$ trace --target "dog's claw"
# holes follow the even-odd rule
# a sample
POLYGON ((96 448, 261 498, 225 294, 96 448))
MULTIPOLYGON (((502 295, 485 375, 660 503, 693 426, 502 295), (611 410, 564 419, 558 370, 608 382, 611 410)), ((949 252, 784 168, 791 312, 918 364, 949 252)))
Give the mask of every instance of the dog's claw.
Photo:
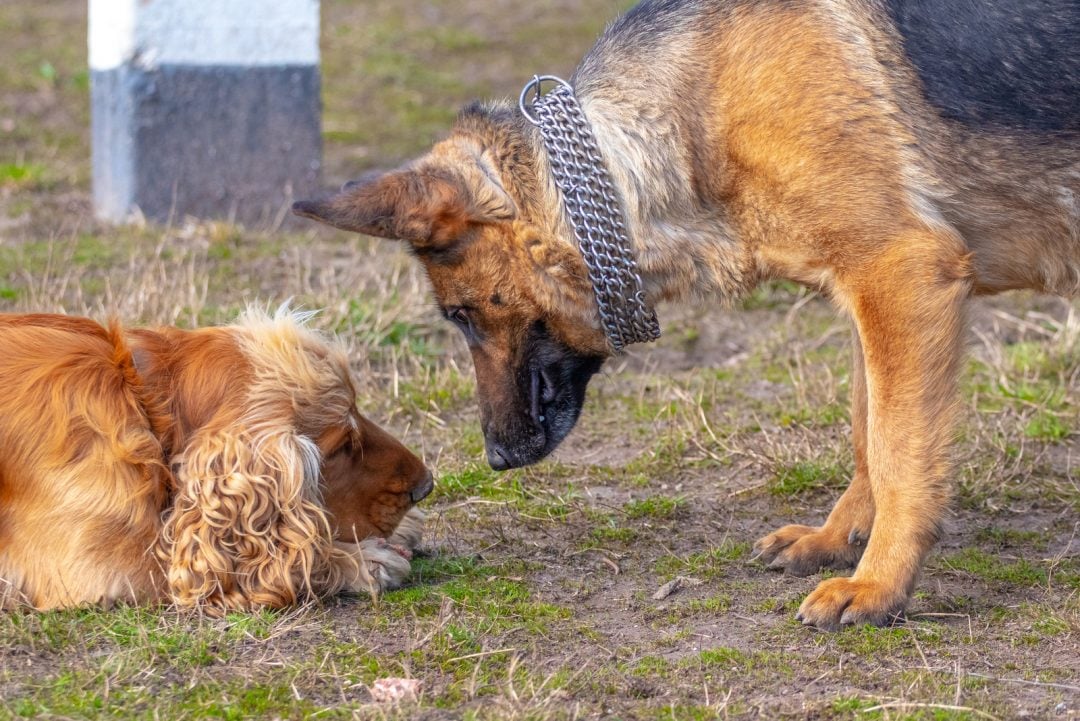
POLYGON ((866 542, 868 537, 862 533, 860 529, 853 527, 848 535, 848 544, 854 546, 863 546, 866 542))
POLYGON ((855 614, 853 614, 849 611, 845 610, 840 619, 840 626, 853 625, 856 623, 855 614))
POLYGON ((796 616, 805 625, 811 625, 826 631, 834 631, 846 626, 865 624, 884 626, 897 618, 906 600, 906 595, 888 584, 851 577, 825 580, 804 600, 796 616))
POLYGON ((390 542, 383 538, 377 538, 376 543, 379 548, 385 549, 393 552, 407 560, 411 560, 413 555, 412 551, 404 546, 390 542))
POLYGON ((759 540, 755 546, 758 551, 756 558, 760 558, 769 570, 783 570, 795 576, 804 576, 812 574, 823 568, 843 569, 853 567, 863 552, 862 544, 854 544, 847 542, 852 534, 826 527, 813 527, 798 525, 788 525, 759 540))
POLYGON ((406 547, 391 543, 388 542, 387 545, 390 549, 402 557, 407 560, 411 560, 413 556, 412 551, 406 547))

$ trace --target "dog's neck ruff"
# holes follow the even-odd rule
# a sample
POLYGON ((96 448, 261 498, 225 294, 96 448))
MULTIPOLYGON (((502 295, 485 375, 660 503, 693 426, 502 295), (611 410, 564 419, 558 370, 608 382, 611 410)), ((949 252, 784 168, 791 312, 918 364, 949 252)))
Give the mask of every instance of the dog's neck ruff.
POLYGON ((620 353, 627 344, 657 340, 661 333, 655 310, 647 301, 627 232, 623 211, 607 168, 600 154, 590 127, 569 83, 554 76, 535 76, 524 88, 519 99, 520 110, 527 119, 539 128, 555 182, 560 191, 578 246, 588 270, 606 337, 614 353, 620 353), (541 85, 547 81, 555 82, 556 87, 546 94, 541 95, 541 85), (535 93, 531 103, 526 100, 530 91, 535 93))

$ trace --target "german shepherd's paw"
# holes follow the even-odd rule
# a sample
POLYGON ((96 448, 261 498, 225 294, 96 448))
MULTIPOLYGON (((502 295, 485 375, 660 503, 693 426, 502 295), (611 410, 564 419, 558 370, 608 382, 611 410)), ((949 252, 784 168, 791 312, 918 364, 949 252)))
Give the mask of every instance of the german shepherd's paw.
POLYGON ((870 580, 851 578, 835 578, 822 581, 817 587, 802 603, 796 618, 804 624, 831 631, 838 630, 841 626, 868 624, 883 626, 898 620, 907 602, 907 595, 893 586, 870 580))
POLYGON ((855 529, 846 530, 827 527, 813 527, 801 525, 788 525, 760 539, 755 544, 752 560, 759 560, 771 569, 783 570, 792 575, 801 576, 810 575, 824 568, 839 569, 853 568, 857 563, 865 546, 863 534, 855 529))

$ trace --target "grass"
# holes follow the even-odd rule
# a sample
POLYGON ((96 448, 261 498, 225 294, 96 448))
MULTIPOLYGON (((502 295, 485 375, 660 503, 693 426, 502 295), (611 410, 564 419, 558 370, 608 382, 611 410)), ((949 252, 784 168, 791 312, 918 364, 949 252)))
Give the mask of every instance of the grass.
MULTIPOLYGON (((662 308, 666 336, 652 349, 633 349, 592 383, 579 425, 552 460, 499 475, 484 464, 472 365, 463 341, 434 313, 423 275, 397 245, 301 226, 250 228, 180 217, 169 227, 107 227, 90 214, 85 2, 10 0, 0 9, 0 310, 68 312, 186 326, 227 321, 248 302, 293 302, 322 310, 313 323, 338 335, 350 351, 364 411, 426 456, 438 476, 425 545, 408 585, 374 600, 347 596, 287 613, 239 614, 216 621, 157 607, 0 614, 0 720, 21 718, 640 719, 785 718, 868 719, 1056 717, 1061 703, 1073 714, 1080 682, 1076 441, 1079 325, 1073 304, 1021 294, 977 305, 980 333, 962 378, 965 411, 956 446, 957 504, 940 548, 929 560, 904 627, 820 634, 801 627, 793 615, 821 576, 801 579, 770 573, 749 560, 753 540, 787 522, 820 523, 852 473, 847 400, 851 384, 847 324, 824 301, 789 283, 763 285, 736 309, 662 308), (420 680, 420 700, 398 706, 373 703, 368 688, 385 676, 420 680), (679 576, 690 580, 665 599, 652 598, 658 587, 679 576)), ((332 185, 370 169, 392 167, 442 134, 460 106, 474 97, 512 96, 534 71, 565 74, 625 0, 516 4, 434 0, 421 8, 387 1, 324 0, 323 28, 326 182, 332 185)))
POLYGON ((793 464, 780 467, 768 485, 770 492, 778 496, 799 496, 816 489, 829 488, 835 489, 840 488, 850 474, 843 468, 835 464, 825 464, 813 461, 800 461, 793 464))
POLYGON ((45 174, 45 166, 38 164, 4 163, 0 163, 0 188, 12 188, 16 189, 29 187, 39 182, 45 174))
MULTIPOLYGON (((1020 586, 1040 586, 1045 585, 1050 581, 1049 558, 1046 563, 1040 564, 1025 558, 1006 560, 997 555, 975 548, 969 548, 960 552, 944 557, 941 562, 949 568, 980 580, 1020 586)), ((1058 582, 1077 587, 1077 577, 1072 560, 1067 562, 1060 570, 1058 582)))
POLYGON ((735 562, 744 560, 749 554, 750 548, 748 543, 728 543, 719 547, 693 553, 685 557, 670 555, 659 557, 654 566, 655 572, 660 576, 666 578, 678 575, 697 576, 704 578, 721 578, 735 562))
POLYGON ((650 518, 660 520, 673 518, 678 514, 681 507, 685 507, 686 503, 685 499, 653 496, 643 499, 630 501, 624 505, 623 509, 627 517, 634 520, 650 518))

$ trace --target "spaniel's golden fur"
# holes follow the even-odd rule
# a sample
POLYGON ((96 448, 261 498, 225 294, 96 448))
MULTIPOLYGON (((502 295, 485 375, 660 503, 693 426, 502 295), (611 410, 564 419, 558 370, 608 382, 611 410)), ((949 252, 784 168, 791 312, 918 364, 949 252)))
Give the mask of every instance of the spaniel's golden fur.
POLYGON ((118 601, 168 601, 215 611, 283 606, 348 589, 376 591, 399 583, 408 572, 408 549, 419 541, 421 515, 411 505, 431 489, 431 476, 420 459, 358 412, 346 357, 341 350, 304 326, 301 317, 286 310, 272 316, 249 310, 236 325, 195 330, 106 328, 89 319, 52 315, 0 315, 0 605, 28 604, 39 609, 118 601))

